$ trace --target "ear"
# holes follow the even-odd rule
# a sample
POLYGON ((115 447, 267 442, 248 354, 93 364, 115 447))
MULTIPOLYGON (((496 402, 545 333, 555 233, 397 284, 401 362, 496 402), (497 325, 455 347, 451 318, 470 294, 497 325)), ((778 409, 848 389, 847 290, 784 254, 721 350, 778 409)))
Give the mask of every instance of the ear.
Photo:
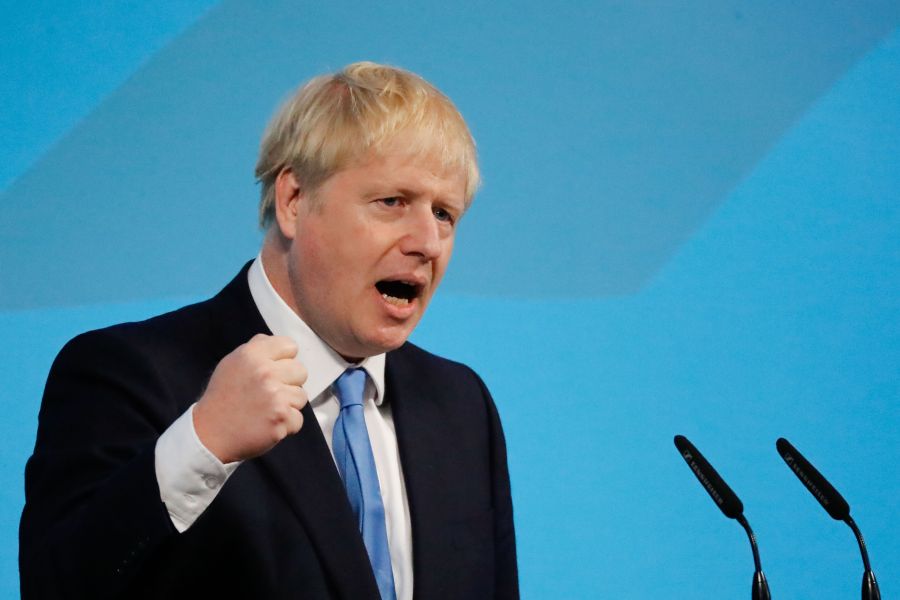
POLYGON ((274 197, 275 220, 282 235, 289 239, 294 239, 298 217, 301 207, 302 196, 299 183, 289 167, 285 167, 279 173, 276 179, 274 187, 275 199, 274 197))

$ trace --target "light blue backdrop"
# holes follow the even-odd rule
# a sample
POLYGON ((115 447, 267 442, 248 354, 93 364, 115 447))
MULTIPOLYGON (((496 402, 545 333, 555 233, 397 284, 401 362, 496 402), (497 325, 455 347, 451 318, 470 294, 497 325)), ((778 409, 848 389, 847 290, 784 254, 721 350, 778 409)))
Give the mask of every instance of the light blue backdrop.
POLYGON ((140 318, 213 294, 259 247, 252 168, 260 132, 278 101, 307 77, 361 58, 398 64, 424 74, 456 100, 477 137, 486 184, 462 226, 451 271, 414 341, 479 369, 496 397, 508 436, 524 598, 748 598, 752 563, 743 531, 716 511, 671 445, 674 433, 687 434, 742 497, 775 598, 856 598, 862 569, 852 534, 818 507, 774 453, 774 439, 786 435, 844 494, 865 534, 885 598, 900 596, 900 471, 900 29, 900 3, 868 1, 832 7, 819 2, 546 3, 352 3, 200 1, 4 3, 0 25, 0 373, 5 398, 0 461, 0 595, 17 595, 16 528, 23 500, 22 469, 32 447, 43 380, 54 355, 67 339, 84 329, 140 318))

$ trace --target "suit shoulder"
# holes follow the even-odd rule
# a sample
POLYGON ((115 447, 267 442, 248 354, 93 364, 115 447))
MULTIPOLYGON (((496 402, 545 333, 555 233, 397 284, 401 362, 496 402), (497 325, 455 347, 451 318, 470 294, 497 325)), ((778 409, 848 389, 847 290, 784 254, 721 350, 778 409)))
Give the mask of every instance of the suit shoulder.
POLYGON ((124 322, 80 333, 66 343, 61 353, 92 348, 101 348, 111 345, 143 345, 164 344, 180 338, 194 337, 198 331, 208 329, 208 311, 206 307, 210 300, 206 300, 138 321, 124 322))
POLYGON ((206 306, 208 300, 140 321, 120 323, 82 333, 69 340, 58 353, 51 368, 51 374, 63 370, 75 369, 120 368, 126 365, 142 365, 146 368, 156 365, 154 370, 163 369, 189 359, 188 355, 207 345, 211 330, 206 306))
POLYGON ((470 367, 466 364, 439 356, 424 349, 410 342, 407 342, 392 353, 399 359, 407 362, 414 367, 434 370, 438 372, 445 372, 449 374, 467 374, 478 378, 477 373, 470 367))
POLYGON ((122 323, 82 333, 65 344, 54 360, 47 377, 39 420, 45 431, 64 426, 64 422, 75 418, 73 412, 102 415, 109 420, 111 414, 141 414, 161 431, 196 398, 216 359, 205 346, 205 316, 199 303, 142 321, 122 323))
POLYGON ((247 282, 247 271, 252 263, 248 262, 238 274, 220 291, 212 297, 144 320, 117 324, 83 333, 70 340, 59 354, 64 355, 76 349, 101 349, 111 346, 128 346, 158 356, 168 354, 177 355, 182 352, 192 352, 216 345, 225 328, 246 326, 252 328, 260 327, 253 319, 255 308, 252 303, 247 282), (247 319, 254 322, 247 326, 247 319))
POLYGON ((448 391, 453 390, 459 392, 466 390, 473 392, 491 402, 491 396, 484 382, 477 372, 466 364, 439 356, 423 349, 413 343, 407 342, 402 346, 388 355, 388 359, 408 374, 415 373, 415 379, 438 385, 448 391))

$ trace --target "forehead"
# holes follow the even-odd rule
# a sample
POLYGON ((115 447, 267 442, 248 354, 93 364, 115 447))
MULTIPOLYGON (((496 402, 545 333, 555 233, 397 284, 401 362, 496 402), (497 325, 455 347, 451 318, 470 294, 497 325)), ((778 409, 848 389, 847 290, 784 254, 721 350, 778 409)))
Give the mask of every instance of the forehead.
POLYGON ((465 172, 461 168, 445 164, 435 152, 420 153, 395 145, 383 151, 371 151, 361 159, 336 174, 342 179, 351 180, 356 184, 369 190, 373 193, 395 193, 402 192, 420 194, 432 194, 449 201, 464 202, 466 185, 465 172))

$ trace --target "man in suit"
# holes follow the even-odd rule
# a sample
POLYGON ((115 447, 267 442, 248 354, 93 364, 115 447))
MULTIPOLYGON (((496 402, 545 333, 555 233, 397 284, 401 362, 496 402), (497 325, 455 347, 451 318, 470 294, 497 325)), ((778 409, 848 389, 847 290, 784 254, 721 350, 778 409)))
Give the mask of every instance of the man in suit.
POLYGON ((391 67, 359 62, 305 84, 277 113, 263 137, 256 175, 262 183, 261 220, 266 232, 261 252, 215 298, 139 323, 128 323, 78 336, 63 348, 50 371, 42 405, 36 447, 26 469, 26 503, 20 530, 20 566, 23 597, 144 598, 516 598, 518 594, 514 533, 504 438, 494 404, 479 376, 465 366, 436 357, 406 342, 447 268, 456 228, 479 184, 474 145, 463 119, 445 96, 416 75, 391 67))

